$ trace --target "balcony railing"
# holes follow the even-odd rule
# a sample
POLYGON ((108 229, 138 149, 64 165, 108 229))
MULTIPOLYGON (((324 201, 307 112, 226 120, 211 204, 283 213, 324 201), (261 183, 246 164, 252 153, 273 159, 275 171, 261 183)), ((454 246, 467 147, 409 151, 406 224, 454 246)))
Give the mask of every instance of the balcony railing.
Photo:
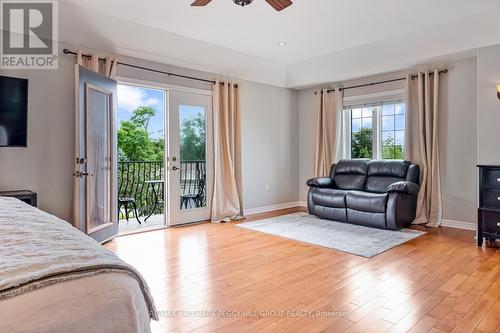
MULTIPOLYGON (((137 208, 137 212, 138 216, 147 216, 151 214, 164 214, 164 207, 163 203, 164 199, 165 173, 163 162, 147 161, 124 161, 118 163, 118 195, 119 201, 129 200, 134 202, 137 208)), ((180 199, 181 209, 201 207, 206 206, 206 165, 205 161, 181 161, 179 170, 181 191, 180 199)), ((131 212, 133 212, 132 205, 129 208, 129 216, 132 216, 131 212)), ((122 210, 120 218, 125 218, 122 210)))

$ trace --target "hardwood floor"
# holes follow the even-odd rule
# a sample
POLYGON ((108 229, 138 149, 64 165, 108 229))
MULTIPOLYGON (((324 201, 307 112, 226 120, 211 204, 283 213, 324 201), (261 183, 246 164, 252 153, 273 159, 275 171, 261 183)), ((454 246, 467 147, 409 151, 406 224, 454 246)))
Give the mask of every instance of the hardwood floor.
MULTIPOLYGON (((151 324, 155 332, 345 332, 500 332, 500 257, 498 248, 477 248, 474 242, 474 232, 450 228, 426 229, 427 234, 370 259, 360 257, 236 227, 232 224, 203 224, 120 237, 106 245, 127 262, 138 268, 148 282, 162 317, 160 322, 151 324), (171 311, 229 311, 217 314, 204 312, 171 314, 171 311), (247 316, 239 316, 237 311, 246 312, 247 316), (316 317, 316 311, 325 312, 316 317), (279 311, 296 311, 283 314, 279 311), (304 311, 314 311, 309 316, 304 311)), ((248 221, 295 212, 298 208, 251 216, 248 221)))

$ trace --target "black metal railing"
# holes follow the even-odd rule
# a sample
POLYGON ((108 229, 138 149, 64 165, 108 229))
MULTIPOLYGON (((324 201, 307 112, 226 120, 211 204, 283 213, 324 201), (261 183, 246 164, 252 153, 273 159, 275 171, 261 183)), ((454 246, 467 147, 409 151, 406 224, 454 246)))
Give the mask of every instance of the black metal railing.
MULTIPOLYGON (((124 162, 118 162, 118 199, 119 201, 125 198, 133 198, 137 207, 137 212, 139 216, 148 216, 152 211, 155 203, 156 197, 153 191, 153 186, 156 186, 155 190, 158 193, 163 193, 163 185, 161 182, 157 184, 149 184, 145 181, 156 180, 164 180, 164 162, 140 161, 126 161, 124 162)), ((163 214, 163 205, 157 205, 153 214, 163 214)), ((124 219, 124 216, 119 217, 124 219)))
MULTIPOLYGON (((135 202, 139 216, 147 216, 150 214, 164 214, 164 182, 165 176, 164 163, 155 161, 120 161, 118 164, 118 199, 120 200, 133 198, 135 202)), ((185 208, 202 207, 206 205, 206 161, 182 161, 180 164, 181 208, 185 208)), ((126 217, 121 213, 120 219, 126 217)))

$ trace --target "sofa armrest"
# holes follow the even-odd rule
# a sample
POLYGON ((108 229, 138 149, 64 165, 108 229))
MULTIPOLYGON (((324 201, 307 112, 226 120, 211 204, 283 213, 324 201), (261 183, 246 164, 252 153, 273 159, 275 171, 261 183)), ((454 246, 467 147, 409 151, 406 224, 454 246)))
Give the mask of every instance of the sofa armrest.
POLYGON ((392 184, 388 186, 387 191, 390 192, 395 192, 404 194, 409 195, 414 195, 418 194, 419 189, 419 185, 415 183, 410 182, 406 181, 401 181, 392 184))
POLYGON ((321 188, 331 188, 333 184, 333 182, 331 178, 325 177, 316 177, 318 178, 314 178, 307 180, 306 184, 308 185, 306 186, 321 188))

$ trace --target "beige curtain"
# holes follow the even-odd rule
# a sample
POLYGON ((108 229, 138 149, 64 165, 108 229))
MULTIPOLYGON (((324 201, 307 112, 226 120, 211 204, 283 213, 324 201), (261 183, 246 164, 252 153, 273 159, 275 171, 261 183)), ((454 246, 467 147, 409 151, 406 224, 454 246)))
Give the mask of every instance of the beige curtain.
POLYGON ((418 73, 416 78, 412 80, 410 76, 407 77, 406 84, 407 101, 406 99, 407 111, 406 159, 420 165, 420 171, 421 187, 419 193, 417 204, 417 216, 414 222, 416 224, 426 224, 435 228, 441 224, 442 212, 438 134, 439 126, 439 70, 431 72, 427 71, 418 73))
POLYGON ((342 158, 342 112, 342 94, 338 90, 329 92, 327 89, 315 92, 316 102, 315 136, 314 155, 314 177, 328 176, 332 163, 342 158))
POLYGON ((228 221, 240 218, 242 209, 241 198, 241 155, 240 122, 239 89, 236 85, 229 83, 220 84, 217 81, 213 86, 213 121, 214 143, 214 183, 212 205, 211 220, 215 223, 223 221, 228 221))
POLYGON ((106 76, 111 78, 115 78, 118 62, 118 61, 107 56, 104 61, 99 61, 99 55, 95 54, 92 54, 90 59, 84 56, 82 50, 77 50, 77 64, 78 64, 88 69, 106 76))

